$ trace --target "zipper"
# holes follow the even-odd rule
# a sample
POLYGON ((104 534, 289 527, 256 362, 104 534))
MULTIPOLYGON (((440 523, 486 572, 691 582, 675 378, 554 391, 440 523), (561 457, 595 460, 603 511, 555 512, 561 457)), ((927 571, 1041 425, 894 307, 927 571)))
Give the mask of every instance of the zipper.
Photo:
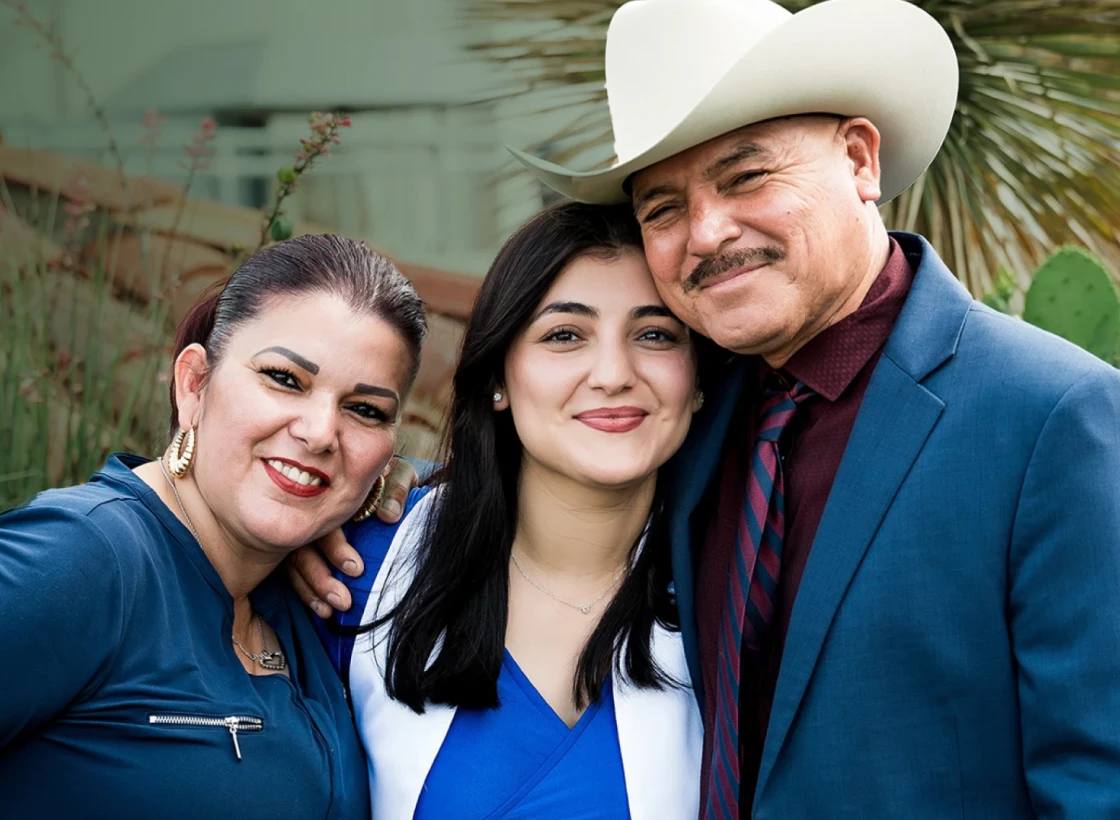
POLYGON ((229 731, 238 762, 242 760, 242 756, 238 739, 238 732, 258 732, 263 730, 263 719, 247 716, 210 717, 187 715, 149 715, 149 725, 169 725, 224 728, 229 731))

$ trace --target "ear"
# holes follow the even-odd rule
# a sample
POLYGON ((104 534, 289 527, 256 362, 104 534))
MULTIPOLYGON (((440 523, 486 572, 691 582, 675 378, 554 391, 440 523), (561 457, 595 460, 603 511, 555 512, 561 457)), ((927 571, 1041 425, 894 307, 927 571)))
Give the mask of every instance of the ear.
POLYGON ((866 118, 855 117, 842 120, 838 134, 839 138, 843 140, 858 194, 862 202, 876 202, 881 196, 881 174, 879 154, 881 139, 878 129, 866 118))
POLYGON ((510 405, 508 396, 504 385, 494 385, 492 395, 496 396, 500 394, 500 399, 493 402, 493 409, 497 412, 507 410, 510 405))
POLYGON ((175 393, 178 412, 178 423, 180 428, 186 430, 198 425, 201 414, 201 399, 208 369, 208 361, 205 349, 196 343, 185 348, 176 359, 174 366, 175 393))

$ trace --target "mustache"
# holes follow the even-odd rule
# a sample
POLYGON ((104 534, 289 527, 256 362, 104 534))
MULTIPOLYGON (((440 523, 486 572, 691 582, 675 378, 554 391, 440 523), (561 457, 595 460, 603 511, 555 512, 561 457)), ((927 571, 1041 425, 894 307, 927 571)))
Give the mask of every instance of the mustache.
POLYGON ((785 251, 776 245, 767 247, 743 249, 737 250, 702 260, 694 269, 685 281, 683 288, 686 293, 696 289, 706 280, 741 266, 758 263, 771 264, 785 260, 785 251))

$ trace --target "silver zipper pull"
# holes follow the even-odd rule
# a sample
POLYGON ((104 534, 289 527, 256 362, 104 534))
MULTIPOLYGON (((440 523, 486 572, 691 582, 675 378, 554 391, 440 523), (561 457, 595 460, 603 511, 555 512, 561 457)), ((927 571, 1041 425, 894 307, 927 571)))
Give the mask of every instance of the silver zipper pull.
POLYGON ((240 749, 237 732, 238 732, 238 719, 235 717, 226 718, 226 723, 232 739, 236 755, 238 761, 242 761, 242 757, 240 749))

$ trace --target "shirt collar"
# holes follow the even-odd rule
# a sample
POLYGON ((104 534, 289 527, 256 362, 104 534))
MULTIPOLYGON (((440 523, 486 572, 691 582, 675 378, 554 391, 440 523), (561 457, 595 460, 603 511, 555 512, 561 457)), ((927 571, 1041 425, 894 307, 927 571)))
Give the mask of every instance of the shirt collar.
POLYGON ((853 313, 821 332, 794 354, 782 370, 791 378, 802 382, 829 401, 837 400, 887 340, 905 302, 913 277, 913 270, 898 242, 891 237, 889 257, 884 268, 872 284, 860 307, 853 313))

